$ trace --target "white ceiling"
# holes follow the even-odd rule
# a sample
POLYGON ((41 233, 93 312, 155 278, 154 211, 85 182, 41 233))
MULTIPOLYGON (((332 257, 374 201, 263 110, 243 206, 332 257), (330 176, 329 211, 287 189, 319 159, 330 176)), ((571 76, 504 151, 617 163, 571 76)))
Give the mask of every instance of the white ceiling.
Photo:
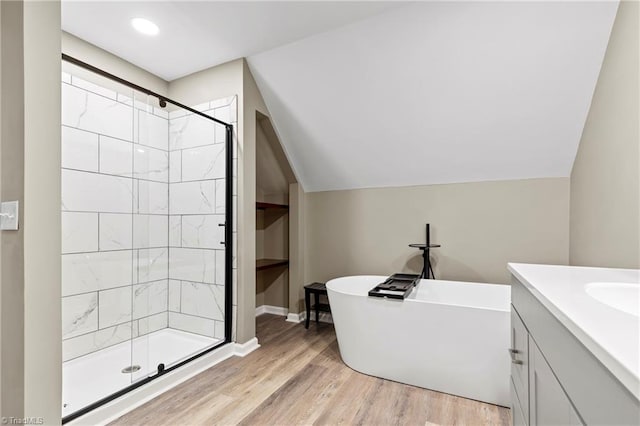
POLYGON ((168 80, 246 55, 296 175, 307 191, 546 177, 569 176, 616 12, 617 2, 426 2, 422 3, 284 2, 223 3, 191 2, 68 2, 63 2, 63 29, 72 33, 168 80), (131 31, 127 18, 145 16, 158 23, 162 31, 158 39, 143 38, 131 31))
POLYGON ((615 15, 617 3, 587 2, 495 2, 417 3, 247 58, 250 66, 296 172, 306 191, 548 177, 564 177, 570 174, 615 15))
POLYGON ((94 1, 62 0, 62 29, 116 55, 168 81, 235 59, 248 56, 353 22, 398 6, 397 2, 345 2, 246 1, 94 1), (135 17, 143 17, 156 23, 160 29, 159 35, 154 37, 140 35, 130 26, 130 20, 135 17))

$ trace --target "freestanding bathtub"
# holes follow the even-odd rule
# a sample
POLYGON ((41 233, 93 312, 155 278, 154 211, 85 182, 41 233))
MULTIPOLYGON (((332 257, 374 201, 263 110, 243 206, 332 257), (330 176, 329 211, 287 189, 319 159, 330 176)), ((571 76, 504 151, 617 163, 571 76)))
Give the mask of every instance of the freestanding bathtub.
POLYGON ((354 276, 334 279, 326 283, 340 353, 344 362, 355 371, 378 377, 503 406, 509 406, 510 358, 508 352, 510 336, 510 286, 435 280, 422 280, 405 300, 369 297, 367 292, 388 277, 381 276, 354 276))

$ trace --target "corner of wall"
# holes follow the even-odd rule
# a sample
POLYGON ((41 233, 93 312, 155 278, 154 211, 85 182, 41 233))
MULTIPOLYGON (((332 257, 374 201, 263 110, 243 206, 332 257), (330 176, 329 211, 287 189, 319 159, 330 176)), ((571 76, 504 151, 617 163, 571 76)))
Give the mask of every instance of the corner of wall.
POLYGON ((636 268, 640 267, 640 166, 640 104, 639 72, 640 4, 634 1, 621 1, 618 10, 579 145, 570 178, 570 264, 574 265, 636 268))
POLYGON ((61 46, 62 52, 66 54, 96 67, 162 95, 168 95, 169 83, 163 79, 129 62, 75 36, 67 32, 61 31, 61 46))

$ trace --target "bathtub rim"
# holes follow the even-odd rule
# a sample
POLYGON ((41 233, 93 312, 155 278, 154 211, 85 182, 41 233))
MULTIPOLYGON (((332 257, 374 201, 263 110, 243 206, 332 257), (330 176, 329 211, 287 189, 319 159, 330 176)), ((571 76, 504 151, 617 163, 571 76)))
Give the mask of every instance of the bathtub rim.
MULTIPOLYGON (((400 300, 388 298, 370 298, 373 300, 377 300, 400 303, 404 302, 430 304, 455 307, 467 309, 474 309, 501 312, 511 312, 511 305, 510 296, 511 286, 507 284, 481 283, 462 281, 422 279, 418 285, 426 281, 435 281, 439 283, 452 283, 457 284, 490 287, 503 287, 509 291, 509 296, 504 308, 491 307, 474 305, 466 303, 457 303, 440 301, 416 299, 414 296, 418 288, 417 286, 413 289, 409 296, 404 300, 400 300)), ((344 288, 336 289, 335 285, 335 281, 353 278, 373 278, 383 281, 389 277, 382 275, 348 275, 350 276, 337 277, 327 281, 326 286, 327 290, 342 295, 369 298, 368 294, 364 294, 354 291, 344 291, 344 288)))

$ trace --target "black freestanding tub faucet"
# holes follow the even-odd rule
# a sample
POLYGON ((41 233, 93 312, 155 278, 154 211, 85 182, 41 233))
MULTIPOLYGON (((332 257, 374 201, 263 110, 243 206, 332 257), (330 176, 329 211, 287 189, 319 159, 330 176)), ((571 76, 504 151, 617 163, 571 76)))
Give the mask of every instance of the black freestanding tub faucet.
POLYGON ((417 248, 423 251, 423 268, 420 277, 426 279, 435 278, 431 264, 430 259, 430 248, 438 248, 442 246, 439 244, 431 244, 430 239, 430 225, 428 222, 426 225, 426 235, 425 244, 409 244, 409 247, 417 248))

